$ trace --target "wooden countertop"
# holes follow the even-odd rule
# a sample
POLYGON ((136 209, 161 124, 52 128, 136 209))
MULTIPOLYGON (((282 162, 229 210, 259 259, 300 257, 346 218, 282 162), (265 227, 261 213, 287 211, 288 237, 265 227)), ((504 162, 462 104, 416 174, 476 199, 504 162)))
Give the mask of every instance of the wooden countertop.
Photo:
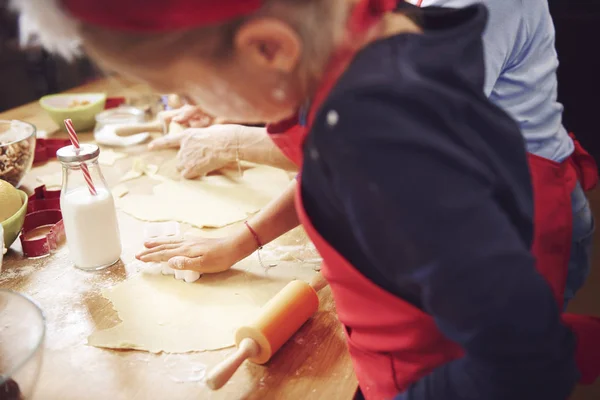
MULTIPOLYGON (((320 292, 321 305, 318 312, 274 357, 265 367, 246 363, 223 389, 212 393, 198 380, 204 368, 209 369, 234 349, 182 354, 152 354, 136 351, 112 351, 86 346, 87 336, 97 329, 108 328, 118 323, 118 318, 109 301, 101 296, 100 289, 114 285, 139 270, 140 264, 135 262, 133 256, 140 247, 143 223, 118 211, 119 221, 124 249, 121 263, 104 271, 88 273, 77 270, 69 262, 67 249, 63 246, 53 255, 39 259, 23 259, 18 240, 6 255, 0 278, 0 287, 26 293, 38 302, 45 312, 47 323, 44 363, 34 398, 43 400, 66 399, 338 399, 352 399, 357 387, 340 324, 337 320, 330 291, 327 287, 320 292)), ((291 262, 280 262, 266 273, 258 264, 254 255, 240 263, 242 268, 271 280, 272 295, 293 278, 309 279, 314 273, 313 265, 291 262)), ((54 131, 58 128, 35 102, 0 114, 0 119, 18 119, 34 123, 39 130, 54 131)), ((129 95, 144 89, 140 86, 107 78, 78 88, 71 92, 105 91, 111 96, 129 95)), ((140 147, 126 150, 131 156, 102 169, 110 186, 115 185, 119 177, 131 167, 133 156, 143 155, 160 163, 168 154, 148 154, 140 147)), ((29 191, 40 184, 35 177, 60 172, 59 163, 55 161, 33 168, 22 187, 29 191)), ((132 191, 149 191, 153 182, 143 177, 127 183, 132 191)), ((297 242, 303 233, 295 232, 280 240, 297 242)), ((93 140, 92 134, 82 134, 81 141, 93 140)), ((218 231, 209 234, 224 234, 218 231)))

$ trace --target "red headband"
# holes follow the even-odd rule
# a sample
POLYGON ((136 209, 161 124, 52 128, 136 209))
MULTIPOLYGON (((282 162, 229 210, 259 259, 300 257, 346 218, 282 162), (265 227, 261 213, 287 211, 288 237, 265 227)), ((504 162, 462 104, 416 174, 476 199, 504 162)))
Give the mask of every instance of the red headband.
POLYGON ((259 0, 60 0, 70 15, 83 22, 116 30, 135 32, 156 33, 180 30, 220 23, 232 19, 253 13, 261 7, 263 1, 259 0))
MULTIPOLYGON (((117 30, 135 32, 156 33, 180 30, 220 23, 252 13, 258 10, 262 6, 263 0, 62 0, 63 5, 69 14, 82 22, 117 30)), ((355 20, 350 23, 356 27, 366 24, 368 20, 394 8, 400 0, 362 0, 356 5, 355 20)))

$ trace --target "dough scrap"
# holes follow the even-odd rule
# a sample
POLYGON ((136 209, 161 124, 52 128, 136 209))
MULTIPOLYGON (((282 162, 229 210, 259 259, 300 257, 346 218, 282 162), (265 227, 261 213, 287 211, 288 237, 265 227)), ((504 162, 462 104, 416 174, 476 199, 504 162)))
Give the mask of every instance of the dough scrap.
POLYGON ((149 164, 142 158, 137 158, 133 160, 132 168, 121 177, 120 182, 125 182, 131 180, 136 179, 144 175, 152 177, 158 172, 159 168, 157 165, 149 164))
POLYGON ((108 149, 102 149, 99 156, 98 160, 98 164, 108 166, 113 166, 117 160, 127 157, 127 154, 113 151, 114 150, 108 149))
POLYGON ((230 274, 202 278, 196 283, 187 283, 154 273, 141 273, 104 291, 102 295, 111 301, 122 322, 113 328, 97 331, 88 337, 88 344, 97 347, 116 349, 134 349, 152 352, 183 353, 194 351, 216 350, 233 346, 235 329, 249 322, 258 315, 262 301, 255 294, 263 290, 268 281, 233 269, 230 274))
POLYGON ((237 169, 223 169, 221 175, 210 175, 198 180, 186 180, 176 181, 162 177, 163 182, 153 188, 154 195, 129 195, 121 199, 119 203, 121 210, 137 219, 154 222, 171 221, 186 223, 199 228, 208 227, 213 228, 222 227, 246 219, 249 215, 258 211, 272 199, 277 196, 289 185, 290 179, 284 171, 266 166, 257 166, 244 171, 243 177, 239 176, 237 169))

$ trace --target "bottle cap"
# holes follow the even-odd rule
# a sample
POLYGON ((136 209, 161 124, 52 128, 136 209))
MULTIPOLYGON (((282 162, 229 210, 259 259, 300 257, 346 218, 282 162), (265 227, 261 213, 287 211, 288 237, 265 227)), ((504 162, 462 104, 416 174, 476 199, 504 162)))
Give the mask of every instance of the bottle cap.
POLYGON ((56 154, 59 161, 63 163, 79 163, 89 161, 95 159, 99 156, 100 152, 99 147, 93 144, 81 144, 79 149, 78 149, 71 145, 59 149, 56 154))

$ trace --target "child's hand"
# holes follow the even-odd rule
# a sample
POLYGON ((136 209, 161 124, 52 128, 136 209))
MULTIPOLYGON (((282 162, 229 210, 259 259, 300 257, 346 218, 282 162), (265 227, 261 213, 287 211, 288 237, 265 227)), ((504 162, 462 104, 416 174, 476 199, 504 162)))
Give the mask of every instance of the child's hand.
POLYGON ((224 125, 216 125, 206 128, 187 129, 180 133, 167 135, 152 141, 149 145, 149 149, 154 150, 180 148, 177 158, 177 167, 183 177, 187 179, 194 179, 220 169, 232 162, 236 161, 240 147, 250 146, 253 139, 250 135, 245 134, 249 128, 239 125, 228 124, 224 125))
POLYGON ((149 143, 148 148, 150 150, 177 149, 180 148, 182 142, 185 137, 189 135, 188 129, 184 131, 177 133, 169 134, 153 140, 149 143))
POLYGON ((167 125, 172 121, 182 125, 197 128, 207 127, 214 123, 214 118, 205 113, 199 108, 193 105, 185 105, 180 108, 173 110, 163 111, 158 114, 158 119, 162 120, 167 125))
POLYGON ((243 135, 246 130, 244 126, 231 124, 225 125, 214 125, 207 128, 189 129, 183 132, 184 136, 180 142, 180 148, 177 158, 178 162, 177 167, 185 179, 193 179, 197 178, 224 167, 228 164, 236 161, 240 145, 244 143, 247 135, 243 135))
POLYGON ((236 251, 236 246, 227 238, 191 238, 186 240, 174 241, 152 241, 144 244, 146 248, 135 256, 137 259, 143 262, 168 262, 170 267, 174 269, 198 271, 202 273, 216 273, 226 271, 245 256, 238 255, 236 251))

